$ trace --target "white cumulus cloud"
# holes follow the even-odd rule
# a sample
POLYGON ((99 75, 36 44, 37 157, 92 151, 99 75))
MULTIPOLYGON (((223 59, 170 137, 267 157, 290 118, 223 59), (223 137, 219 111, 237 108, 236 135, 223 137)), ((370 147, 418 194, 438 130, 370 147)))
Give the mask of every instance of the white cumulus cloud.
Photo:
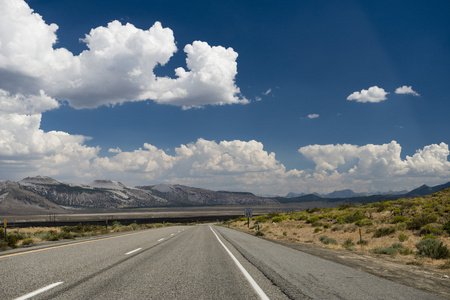
POLYGON ((352 187, 356 190, 363 185, 380 190, 410 188, 418 184, 422 184, 427 180, 435 180, 439 178, 438 182, 447 180, 450 175, 450 163, 447 159, 449 152, 448 145, 444 143, 428 145, 418 151, 412 156, 406 156, 406 160, 401 158, 401 147, 395 140, 387 144, 379 145, 368 144, 364 146, 360 146, 348 144, 312 145, 300 148, 299 152, 316 164, 315 170, 310 174, 314 179, 320 178, 326 183, 335 184, 339 181, 342 186, 352 187))
POLYGON ((320 115, 318 114, 309 114, 307 117, 307 118, 312 119, 318 118, 320 115))
POLYGON ((395 91, 396 94, 411 94, 415 96, 420 96, 417 92, 412 89, 412 86, 408 86, 404 85, 404 86, 397 88, 395 91))
POLYGON ((22 0, 0 0, 0 88, 12 93, 32 94, 39 95, 41 89, 50 97, 68 101, 70 105, 76 108, 93 108, 103 105, 111 105, 128 101, 138 101, 150 99, 162 104, 181 106, 185 108, 198 107, 206 105, 245 104, 249 102, 241 93, 235 82, 238 54, 233 49, 220 46, 210 46, 206 42, 196 41, 184 47, 188 71, 180 67, 175 70, 175 78, 157 77, 154 73, 154 67, 165 65, 177 50, 174 36, 171 28, 164 28, 161 23, 157 22, 147 30, 140 29, 129 23, 124 25, 118 21, 111 21, 106 27, 102 26, 92 29, 82 40, 88 48, 79 55, 74 55, 66 48, 56 48, 58 27, 55 23, 49 25, 22 0))
POLYGON ((386 100, 386 95, 390 93, 388 93, 382 88, 377 87, 379 86, 374 86, 372 87, 371 87, 367 90, 362 89, 361 92, 356 91, 347 97, 347 100, 353 100, 357 102, 366 103, 368 102, 373 103, 377 103, 386 100))
POLYGON ((4 113, 32 114, 35 114, 58 108, 60 103, 56 100, 46 95, 44 91, 40 91, 39 95, 33 95, 13 94, 0 88, 0 115, 4 113))

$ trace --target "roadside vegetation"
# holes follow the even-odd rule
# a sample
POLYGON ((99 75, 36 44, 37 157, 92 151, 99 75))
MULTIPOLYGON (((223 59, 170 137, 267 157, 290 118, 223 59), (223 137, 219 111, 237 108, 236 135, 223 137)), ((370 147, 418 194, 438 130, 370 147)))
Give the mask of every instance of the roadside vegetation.
POLYGON ((265 238, 283 240, 292 242, 316 244, 324 247, 384 255, 401 259, 408 264, 416 265, 431 264, 436 265, 443 269, 450 269, 450 188, 430 195, 416 198, 354 205, 350 203, 334 208, 317 208, 286 213, 274 213, 252 217, 249 225, 246 218, 242 218, 231 221, 230 227, 251 233, 265 238))
POLYGON ((89 237, 112 233, 164 227, 177 225, 181 224, 167 223, 141 224, 133 223, 129 225, 122 225, 119 221, 115 221, 110 225, 84 225, 53 227, 40 227, 18 228, 8 228, 6 239, 5 237, 3 228, 0 228, 0 251, 3 251, 20 247, 27 247, 47 241, 69 240, 84 237, 89 237))

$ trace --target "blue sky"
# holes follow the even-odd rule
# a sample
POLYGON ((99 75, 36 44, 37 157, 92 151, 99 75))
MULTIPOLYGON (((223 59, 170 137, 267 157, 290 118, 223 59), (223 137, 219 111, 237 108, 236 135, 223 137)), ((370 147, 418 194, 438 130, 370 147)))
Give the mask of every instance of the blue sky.
POLYGON ((448 95, 445 90, 450 80, 450 3, 446 1, 329 1, 107 1, 5 0, 0 3, 0 130, 0 179, 17 179, 38 174, 50 176, 62 181, 86 183, 98 178, 110 178, 130 186, 163 183, 183 184, 199 187, 284 195, 290 192, 329 192, 346 188, 370 192, 409 189, 425 183, 431 185, 450 181, 448 95))

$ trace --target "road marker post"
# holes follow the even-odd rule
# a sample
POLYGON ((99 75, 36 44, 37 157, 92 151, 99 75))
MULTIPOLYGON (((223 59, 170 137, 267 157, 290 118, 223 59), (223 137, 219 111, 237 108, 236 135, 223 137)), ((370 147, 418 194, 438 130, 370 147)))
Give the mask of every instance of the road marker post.
POLYGON ((7 232, 7 220, 4 220, 4 238, 6 242, 7 232))
POLYGON ((245 208, 244 213, 246 218, 247 216, 248 220, 248 227, 249 229, 250 220, 249 220, 252 216, 252 208, 245 208))

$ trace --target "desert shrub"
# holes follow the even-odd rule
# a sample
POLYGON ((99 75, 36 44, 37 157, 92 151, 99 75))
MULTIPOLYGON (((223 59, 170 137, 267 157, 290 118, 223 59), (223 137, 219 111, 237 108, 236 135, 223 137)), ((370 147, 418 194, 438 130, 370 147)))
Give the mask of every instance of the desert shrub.
POLYGON ((431 223, 435 223, 439 217, 435 214, 430 214, 422 213, 424 214, 414 216, 408 223, 407 221, 407 228, 411 230, 418 230, 424 226, 431 223))
POLYGON ((283 231, 282 235, 283 233, 283 236, 287 236, 287 231, 283 231))
POLYGON ((354 223, 361 220, 366 218, 365 214, 364 213, 360 211, 357 211, 352 214, 348 215, 344 217, 344 222, 347 223, 354 223))
POLYGON ((133 229, 132 227, 128 225, 129 226, 124 226, 118 227, 114 230, 117 232, 121 232, 132 231, 133 229))
POLYGON ((354 243, 352 238, 348 238, 346 241, 345 240, 343 244, 342 242, 342 247, 346 248, 347 249, 348 249, 354 246, 356 244, 354 243))
POLYGON ((326 229, 331 228, 331 225, 329 224, 325 224, 322 226, 326 229))
POLYGON ((261 215, 256 217, 253 219, 257 222, 265 223, 266 222, 270 219, 269 218, 267 215, 261 215))
POLYGON ((408 222, 409 220, 410 219, 404 216, 398 215, 397 215, 393 217, 391 223, 396 224, 402 222, 408 222))
POLYGON ((445 230, 450 236, 450 220, 449 220, 443 225, 442 229, 445 230))
POLYGON ((111 226, 113 230, 115 228, 121 226, 121 223, 118 221, 113 221, 112 225, 111 226))
POLYGON ((17 240, 16 236, 11 234, 7 234, 6 239, 6 241, 7 245, 11 248, 17 248, 17 240))
POLYGON ((419 256, 423 256, 435 259, 442 259, 449 258, 450 256, 450 250, 443 243, 436 239, 430 238, 422 240, 416 244, 416 248, 418 249, 418 254, 419 256))
POLYGON ((61 227, 61 231, 64 232, 71 233, 69 232, 81 233, 85 230, 81 224, 79 224, 75 226, 65 226, 61 227))
POLYGON ((427 235, 422 238, 422 240, 429 239, 437 239, 437 237, 431 234, 427 235))
POLYGON ((258 230, 255 234, 255 236, 264 236, 265 234, 263 232, 259 231, 258 230))
POLYGON ((309 218, 305 215, 301 215, 298 219, 299 220, 306 220, 309 218))
POLYGON ((384 201, 380 201, 380 202, 374 204, 374 205, 377 209, 377 212, 380 212, 378 213, 382 212, 388 208, 388 206, 384 201))
POLYGON ((409 239, 409 238, 408 236, 404 234, 400 234, 398 237, 399 241, 402 242, 403 242, 409 239))
POLYGON ((399 249, 399 254, 404 255, 414 254, 413 253, 413 251, 407 247, 403 247, 405 248, 399 249))
POLYGON ((319 233, 317 232, 323 231, 323 229, 319 227, 317 227, 314 229, 314 233, 319 233))
POLYGON ((34 240, 31 238, 27 238, 22 241, 22 245, 27 246, 33 245, 34 244, 34 240))
POLYGON ((59 234, 54 230, 50 230, 50 231, 43 232, 43 235, 40 237, 44 240, 51 241, 57 241, 61 238, 59 238, 59 234))
POLYGON ((345 224, 344 217, 340 216, 338 218, 337 216, 336 223, 339 224, 345 224))
POLYGON ((398 254, 407 255, 412 253, 410 249, 404 246, 403 243, 398 242, 394 243, 389 247, 379 247, 372 249, 372 252, 378 254, 382 254, 394 256, 398 254))
POLYGON ((2 238, 0 241, 0 249, 1 251, 5 251, 8 247, 8 245, 2 238))
POLYGON ((319 237, 319 241, 322 242, 322 243, 327 245, 328 244, 338 245, 337 241, 335 239, 327 237, 326 235, 323 235, 319 237))
POLYGON ((435 235, 440 235, 444 232, 440 224, 434 223, 430 223, 420 228, 419 234, 422 235, 432 234, 435 235))
POLYGON ((129 225, 132 229, 133 230, 137 230, 139 227, 140 226, 136 223, 133 223, 129 225))
POLYGON ((366 218, 359 220, 354 224, 360 227, 366 226, 370 226, 373 225, 372 221, 366 218))
POLYGON ((396 229, 393 227, 389 227, 385 228, 379 228, 375 231, 373 236, 376 238, 378 238, 384 236, 388 236, 394 233, 395 233, 396 229))
POLYGON ((315 207, 311 209, 306 209, 307 214, 308 213, 312 213, 317 212, 321 210, 320 208, 315 207))
POLYGON ((75 238, 71 232, 61 231, 58 235, 59 239, 73 239, 75 238))
POLYGON ((403 249, 405 247, 403 243, 399 242, 396 242, 392 244, 391 247, 395 249, 403 249))
POLYGON ((317 216, 313 216, 309 218, 306 222, 307 223, 315 223, 319 221, 319 217, 317 216))
POLYGON ((401 223, 396 223, 398 224, 396 226, 397 230, 403 231, 407 229, 407 223, 405 222, 399 222, 401 223))
POLYGON ((342 226, 340 225, 336 225, 338 226, 334 226, 331 230, 334 232, 337 231, 342 230, 342 226))
POLYGON ((272 222, 277 223, 283 221, 283 218, 280 216, 274 216, 276 217, 272 217, 272 222))
POLYGON ((378 247, 373 249, 372 248, 372 252, 376 254, 381 254, 394 256, 397 255, 398 252, 397 249, 395 249, 391 247, 378 247))

